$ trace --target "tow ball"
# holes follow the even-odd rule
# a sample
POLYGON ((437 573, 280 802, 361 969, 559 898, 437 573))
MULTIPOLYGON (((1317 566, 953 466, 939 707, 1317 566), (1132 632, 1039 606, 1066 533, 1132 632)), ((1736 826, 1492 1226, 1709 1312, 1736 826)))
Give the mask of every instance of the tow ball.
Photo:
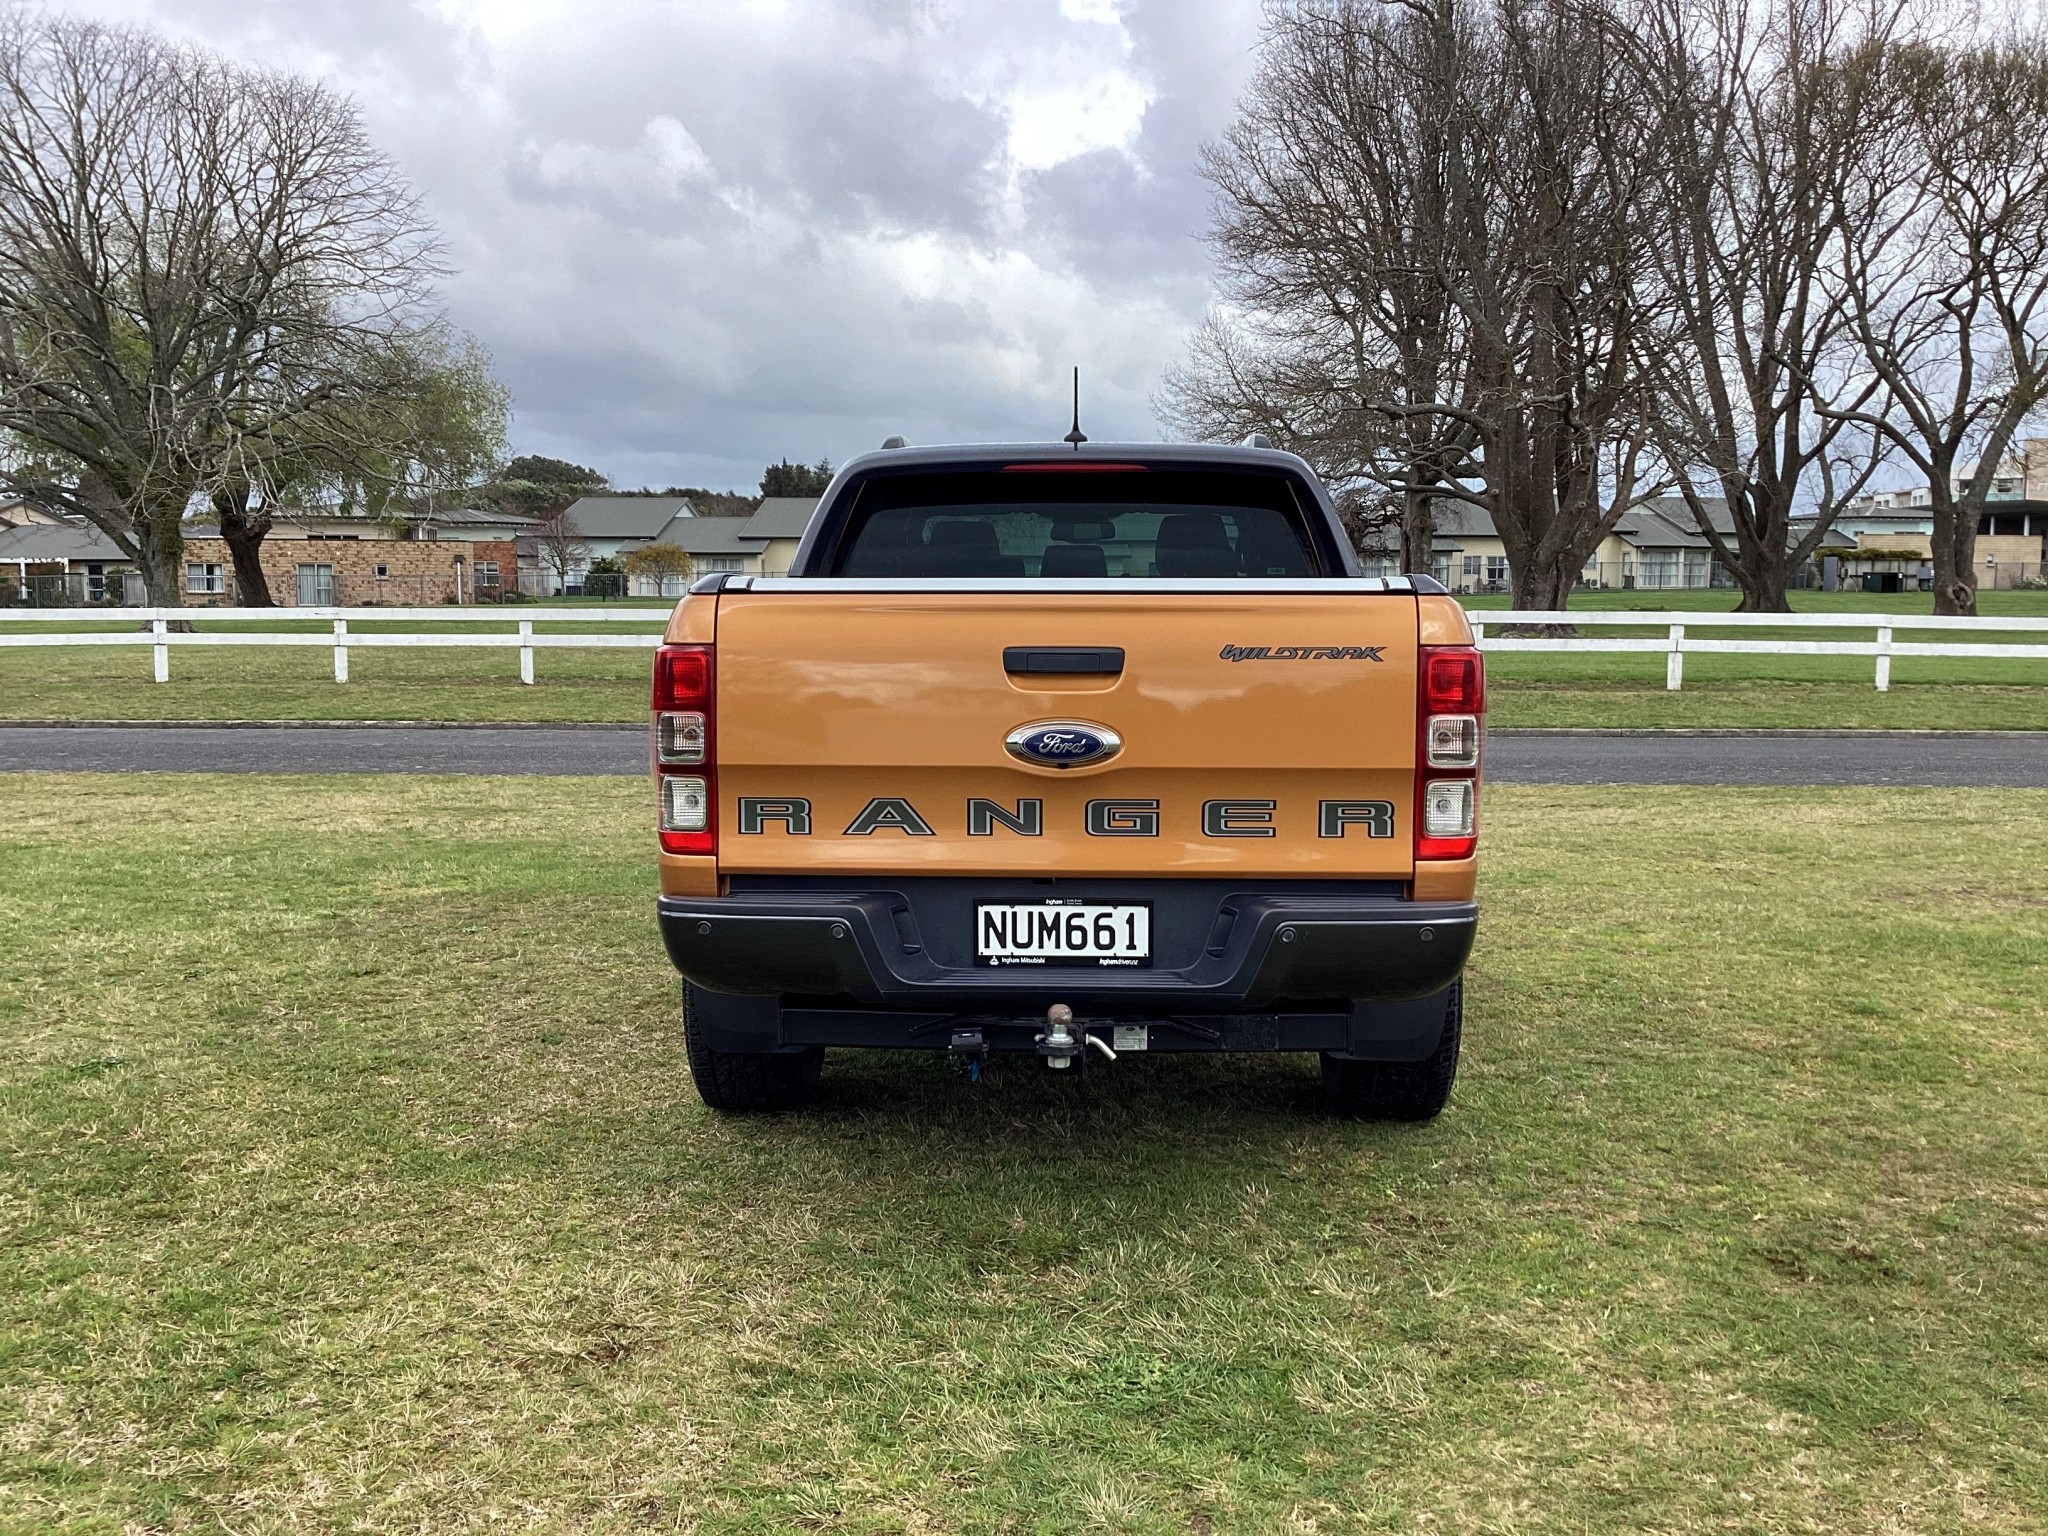
POLYGON ((1048 1009, 1045 1030, 1036 1037, 1038 1053, 1045 1058, 1049 1069, 1066 1070, 1091 1047, 1113 1062, 1118 1055, 1106 1041, 1088 1032, 1086 1025, 1076 1025, 1071 1006, 1057 1002, 1048 1009))

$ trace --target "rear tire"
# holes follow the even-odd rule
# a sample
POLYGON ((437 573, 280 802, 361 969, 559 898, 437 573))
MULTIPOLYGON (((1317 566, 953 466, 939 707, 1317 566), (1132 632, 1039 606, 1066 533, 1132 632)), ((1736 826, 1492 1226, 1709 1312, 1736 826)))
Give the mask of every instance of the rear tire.
POLYGON ((696 1087, 705 1105, 723 1113, 779 1112, 800 1108, 810 1100, 820 1079, 825 1047, 815 1046, 792 1052, 736 1052, 715 1049, 707 1043, 693 988, 685 985, 683 1019, 686 1058, 696 1087))
POLYGON ((1393 1121, 1421 1122, 1435 1118, 1445 1106, 1454 1083, 1460 1051, 1462 1014, 1462 979, 1447 992, 1445 1025, 1439 1045, 1430 1056, 1414 1062, 1384 1062, 1349 1060, 1326 1052, 1321 1055, 1322 1084, 1328 1101, 1337 1112, 1353 1118, 1393 1121))

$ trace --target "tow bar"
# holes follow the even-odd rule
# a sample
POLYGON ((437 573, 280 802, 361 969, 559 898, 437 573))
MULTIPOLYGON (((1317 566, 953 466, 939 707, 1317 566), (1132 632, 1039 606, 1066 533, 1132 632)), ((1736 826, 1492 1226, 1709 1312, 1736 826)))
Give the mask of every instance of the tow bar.
POLYGON ((1088 1031, 1085 1025, 1077 1027, 1071 1006, 1057 1002, 1048 1009, 1045 1031, 1036 1037, 1038 1053, 1045 1058, 1049 1069, 1066 1070, 1091 1046, 1111 1062, 1117 1059, 1117 1053, 1106 1041, 1088 1031))

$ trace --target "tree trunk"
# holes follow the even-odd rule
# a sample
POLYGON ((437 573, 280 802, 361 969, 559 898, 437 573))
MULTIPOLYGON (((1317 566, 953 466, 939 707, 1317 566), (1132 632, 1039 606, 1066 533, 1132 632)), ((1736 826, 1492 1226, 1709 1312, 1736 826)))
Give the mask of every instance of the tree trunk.
POLYGON ((1574 563, 1567 560, 1533 555, 1525 563, 1510 562, 1513 608, 1524 611, 1563 610, 1576 583, 1576 575, 1583 567, 1583 558, 1574 563))
POLYGON ((1409 490, 1404 493, 1401 535, 1403 569, 1405 573, 1429 575, 1434 571, 1434 541, 1433 513, 1429 498, 1421 492, 1409 490))
POLYGON ((267 607, 275 606, 260 559, 262 541, 272 527, 272 517, 267 506, 251 511, 248 506, 248 489, 244 486, 224 488, 215 492, 212 499, 222 535, 232 560, 236 606, 267 607))
POLYGON ((180 507, 157 509, 136 516, 134 526, 137 568, 145 586, 147 605, 160 608, 183 606, 182 558, 183 536, 180 521, 182 511, 180 507))
MULTIPOLYGON (((1791 569, 1788 546, 1790 499, 1780 483, 1767 486, 1747 476, 1724 474, 1721 481, 1726 508, 1737 526, 1719 534, 1707 524, 1697 503, 1692 508, 1701 533, 1740 591, 1737 612, 1783 613, 1791 611, 1788 592, 1791 569)), ((1833 514, 1823 511, 1831 526, 1833 514)))
POLYGON ((1749 558, 1740 559, 1729 567, 1742 595, 1736 611, 1747 613, 1783 613, 1791 611, 1788 589, 1789 579, 1788 561, 1784 550, 1766 545, 1750 552, 1749 558))
POLYGON ((1934 591, 1933 613, 1945 616, 1978 616, 1974 550, 1978 518, 1975 510, 1937 504, 1933 513, 1932 556, 1934 591))

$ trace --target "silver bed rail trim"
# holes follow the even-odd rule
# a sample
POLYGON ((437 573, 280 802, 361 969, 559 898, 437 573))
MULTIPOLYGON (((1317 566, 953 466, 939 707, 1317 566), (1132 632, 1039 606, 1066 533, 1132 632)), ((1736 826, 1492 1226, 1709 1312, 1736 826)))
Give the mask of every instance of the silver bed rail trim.
POLYGON ((1207 578, 913 578, 769 577, 741 575, 728 577, 721 586, 723 592, 879 594, 902 593, 968 594, 1100 594, 1124 596, 1208 594, 1317 595, 1413 594, 1414 587, 1407 577, 1207 578))

